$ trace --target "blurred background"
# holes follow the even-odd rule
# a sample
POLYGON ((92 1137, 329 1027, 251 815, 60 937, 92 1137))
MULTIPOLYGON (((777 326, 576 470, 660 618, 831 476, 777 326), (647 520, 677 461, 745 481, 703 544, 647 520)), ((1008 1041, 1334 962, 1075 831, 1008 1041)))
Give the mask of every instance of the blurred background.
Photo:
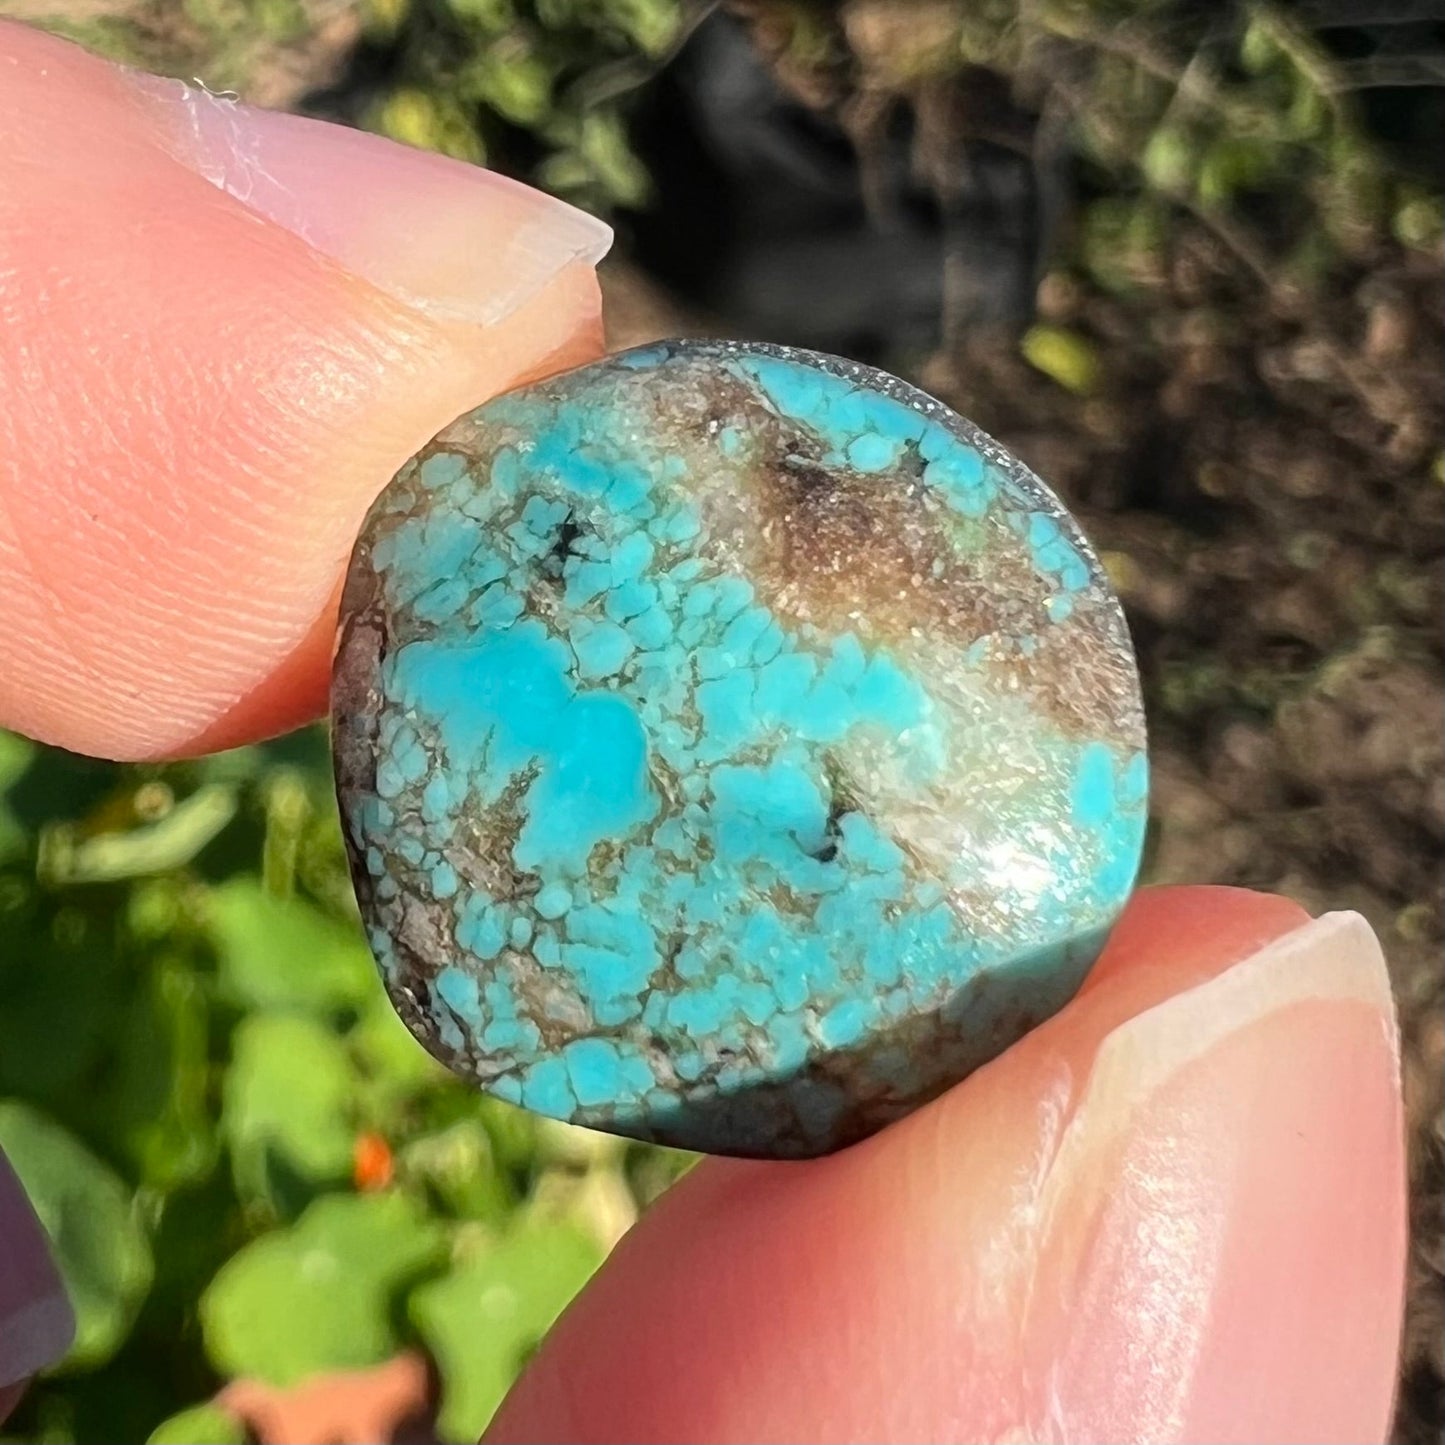
MULTIPOLYGON (((37 23, 125 61, 501 168, 609 217, 620 237, 602 273, 614 346, 676 333, 750 336, 838 351, 906 374, 994 433, 1060 490, 1095 540, 1128 609, 1147 687, 1156 782, 1146 877, 1245 884, 1364 913, 1385 942, 1405 1030, 1415 1232, 1397 1439, 1440 1440, 1445 1334, 1442 1234, 1442 853, 1445 849, 1445 708, 1440 621, 1445 594, 1445 288, 1442 283, 1445 0, 754 0, 725 6, 634 0, 0 0, 0 14, 37 23)), ((26 1400, 4 1439, 47 1442, 300 1440, 345 1397, 354 1439, 474 1440, 540 1334, 622 1232, 689 1159, 536 1121, 451 1083, 408 1038, 376 987, 345 876, 323 732, 316 729, 261 747, 165 768, 103 765, 0 737, 0 1136, 53 1236, 80 1318, 74 1354, 26 1400), (359 1370, 339 1395, 317 1380, 359 1370)))

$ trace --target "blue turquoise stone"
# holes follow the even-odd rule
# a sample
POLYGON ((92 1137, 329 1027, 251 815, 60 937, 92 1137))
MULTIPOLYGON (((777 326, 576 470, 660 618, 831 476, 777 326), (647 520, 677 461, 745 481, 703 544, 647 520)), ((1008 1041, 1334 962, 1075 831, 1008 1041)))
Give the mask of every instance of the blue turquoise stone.
POLYGON ((403 469, 372 509, 348 571, 333 689, 337 778, 353 874, 368 935, 396 1008, 428 1050, 491 1093, 549 1117, 717 1154, 800 1158, 840 1148, 900 1117, 989 1060, 1070 999, 1134 883, 1145 823, 1147 775, 1138 679, 1124 620, 1093 552, 1057 498, 1015 458, 937 402, 879 371, 821 356, 764 345, 671 342, 629 352, 513 392, 458 420, 403 469))

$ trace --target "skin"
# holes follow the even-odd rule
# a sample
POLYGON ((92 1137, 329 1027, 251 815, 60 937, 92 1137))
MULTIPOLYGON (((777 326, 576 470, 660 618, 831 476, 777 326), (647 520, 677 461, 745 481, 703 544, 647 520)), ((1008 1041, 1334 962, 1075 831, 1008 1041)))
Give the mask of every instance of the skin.
MULTIPOLYGON (((845 1153, 805 1164, 704 1162, 643 1219, 556 1328, 493 1423, 490 1440, 1383 1440, 1390 1422, 1405 1251, 1404 1174, 1395 1030, 1383 960, 1367 927, 1345 914, 1311 924, 1293 903, 1235 890, 1186 887, 1138 894, 1078 999, 993 1064, 899 1125, 845 1153)), ((509 385, 594 356, 603 346, 594 266, 606 234, 557 203, 483 173, 330 128, 258 114, 122 73, 51 37, 0 24, 0 722, 66 748, 117 758, 172 757, 252 740, 316 717, 323 705, 339 574, 363 511, 400 463, 455 415, 509 385)), ((0 1169, 0 1415, 68 1342, 69 1317, 37 1223, 13 1175, 0 1169)))

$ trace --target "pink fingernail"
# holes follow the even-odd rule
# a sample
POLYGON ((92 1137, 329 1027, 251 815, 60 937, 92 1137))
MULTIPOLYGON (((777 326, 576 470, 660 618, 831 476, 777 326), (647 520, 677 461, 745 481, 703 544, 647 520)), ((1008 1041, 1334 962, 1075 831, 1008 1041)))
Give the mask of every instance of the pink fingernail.
POLYGON ((65 1356, 74 1338, 75 1320, 59 1275, 52 1260, 48 1240, 20 1182, 6 1160, 0 1154, 0 1388, 24 1381, 65 1356))
POLYGON ((255 108, 178 81, 134 73, 128 77, 156 112, 164 142, 175 158, 261 216, 288 229, 353 273, 413 306, 446 318, 490 325, 518 308, 573 262, 594 265, 610 247, 611 231, 603 222, 559 200, 491 171, 340 126, 255 108))

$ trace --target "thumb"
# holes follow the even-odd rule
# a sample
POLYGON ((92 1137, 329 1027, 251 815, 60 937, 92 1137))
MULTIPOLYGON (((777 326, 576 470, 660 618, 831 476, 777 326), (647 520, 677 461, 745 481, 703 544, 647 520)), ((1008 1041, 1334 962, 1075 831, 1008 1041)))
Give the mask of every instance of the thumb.
POLYGON ((1403 1146, 1391 1000, 1380 948, 1359 916, 1336 914, 1312 922, 1285 900, 1222 888, 1147 889, 1134 897, 1080 993, 1063 1011, 931 1105, 848 1151, 804 1164, 705 1160, 644 1216, 544 1342, 485 1437, 493 1445, 516 1441, 1366 1441, 1386 1438, 1396 1368, 1405 1247, 1403 1146))
POLYGON ((125 758, 226 746, 306 721, 324 704, 335 587, 365 507, 405 459, 456 415, 515 382, 596 354, 601 343, 594 265, 609 244, 607 227, 570 207, 499 176, 335 126, 254 110, 179 84, 125 72, 51 37, 0 21, 0 712, 0 723, 77 750, 125 758))

